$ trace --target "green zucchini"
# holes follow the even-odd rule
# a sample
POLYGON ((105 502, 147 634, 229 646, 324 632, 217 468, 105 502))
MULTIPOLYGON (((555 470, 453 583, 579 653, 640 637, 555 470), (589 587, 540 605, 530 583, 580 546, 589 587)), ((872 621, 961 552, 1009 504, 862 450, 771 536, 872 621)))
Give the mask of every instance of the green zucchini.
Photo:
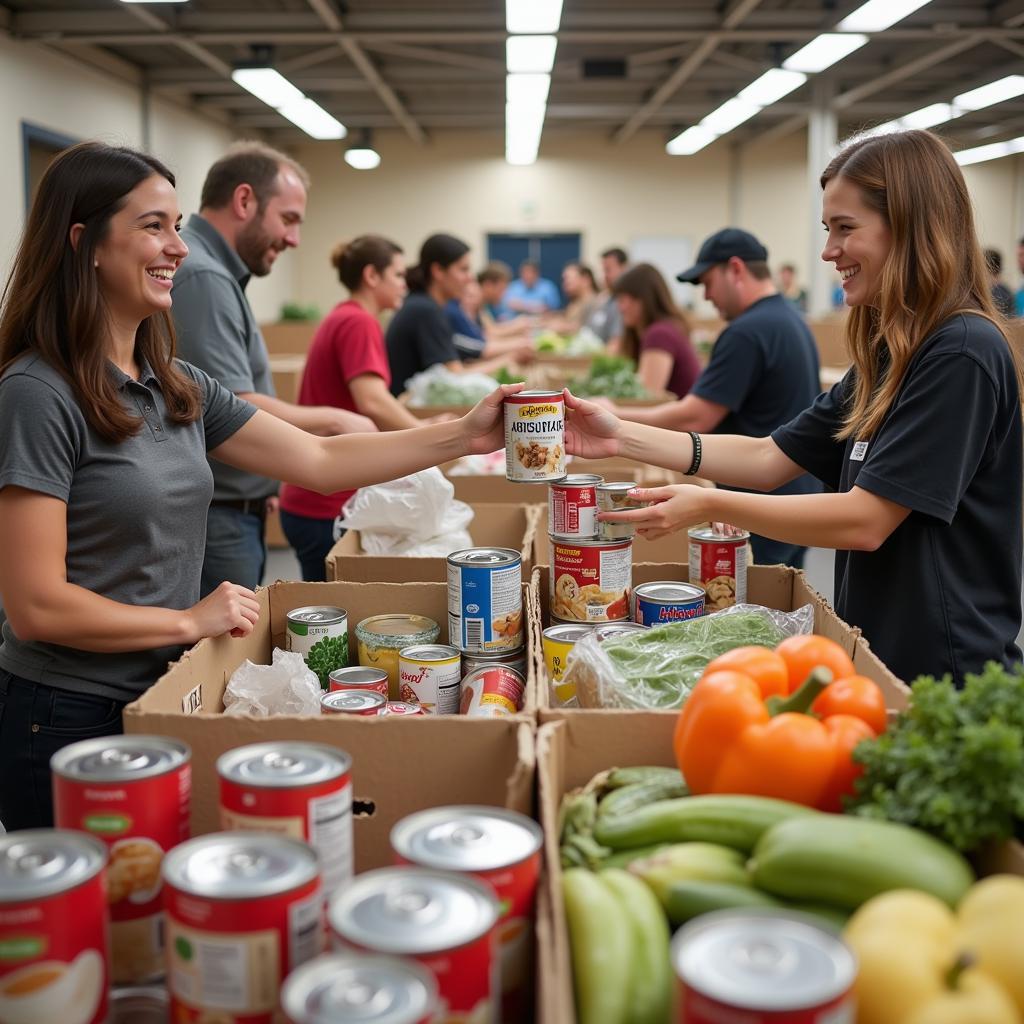
POLYGON ((699 915, 718 910, 768 907, 783 908, 781 901, 748 885, 741 885, 722 882, 678 881, 669 886, 665 895, 664 906, 669 919, 673 925, 680 925, 699 915))
POLYGON ((647 781, 634 783, 614 789, 598 804, 597 818, 630 813, 640 808, 659 801, 688 796, 688 789, 677 771, 675 779, 653 778, 647 781))
POLYGON ((608 773, 604 783, 604 789, 612 790, 631 785, 655 781, 661 781, 669 783, 684 783, 679 768, 663 766, 628 766, 614 768, 608 773))
POLYGON ((960 854, 936 838, 904 825, 835 814, 824 814, 783 821, 766 832, 756 846, 750 867, 755 886, 790 900, 812 901, 853 910, 874 896, 892 889, 909 888, 928 892, 954 908, 975 879, 970 866, 960 854))
POLYGON ((618 851, 605 857, 599 865, 597 870, 604 870, 610 868, 617 868, 628 869, 633 863, 650 857, 667 848, 669 844, 660 843, 655 845, 634 848, 618 851))

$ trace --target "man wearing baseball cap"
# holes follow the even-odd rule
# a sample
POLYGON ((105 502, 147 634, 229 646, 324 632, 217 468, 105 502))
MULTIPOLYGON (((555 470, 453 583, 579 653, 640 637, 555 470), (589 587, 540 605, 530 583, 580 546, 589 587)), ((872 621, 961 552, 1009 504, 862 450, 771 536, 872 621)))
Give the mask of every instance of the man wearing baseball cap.
MULTIPOLYGON (((703 285, 706 297, 728 324, 714 344, 709 363, 685 398, 651 408, 616 408, 617 414, 622 418, 670 429, 764 437, 809 407, 820 392, 818 355, 813 337, 803 318, 774 287, 769 269, 767 249, 753 234, 732 226, 716 232, 701 245, 695 265, 677 275, 679 281, 703 285)), ((753 535, 751 539, 755 561, 762 564, 785 564, 802 568, 806 548, 753 535)), ((817 480, 805 474, 771 493, 782 494, 813 493, 821 489, 817 480)))

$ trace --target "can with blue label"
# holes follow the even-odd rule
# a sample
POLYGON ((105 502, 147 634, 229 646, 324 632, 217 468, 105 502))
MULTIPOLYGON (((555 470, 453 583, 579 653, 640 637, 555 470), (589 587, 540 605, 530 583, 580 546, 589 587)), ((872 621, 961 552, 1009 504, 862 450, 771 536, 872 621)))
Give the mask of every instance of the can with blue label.
POLYGON ((705 613, 705 591, 701 586, 688 583, 667 581, 646 583, 636 587, 633 592, 634 610, 633 621, 648 626, 654 626, 697 618, 705 613))
POLYGON ((454 552, 447 557, 449 629, 449 642, 463 653, 476 654, 517 649, 523 647, 522 569, 520 552, 503 548, 472 548, 454 552))

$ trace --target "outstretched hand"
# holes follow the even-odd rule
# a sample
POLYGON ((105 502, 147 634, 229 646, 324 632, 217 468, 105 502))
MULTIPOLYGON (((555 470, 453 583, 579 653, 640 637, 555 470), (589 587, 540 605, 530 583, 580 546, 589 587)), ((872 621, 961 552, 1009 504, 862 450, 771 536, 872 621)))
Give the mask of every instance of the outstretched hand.
POLYGON ((648 503, 647 507, 619 512, 599 513, 598 517, 600 521, 631 523, 641 535, 649 539, 656 539, 677 531, 708 521, 707 498, 709 489, 695 485, 683 484, 651 488, 634 488, 628 495, 636 501, 648 503))
POLYGON ((461 420, 464 452, 468 454, 487 454, 505 448, 504 419, 503 403, 506 397, 516 394, 526 387, 523 383, 502 385, 475 405, 461 420))
POLYGON ((614 413, 594 402, 577 398, 565 389, 566 415, 566 449, 568 453, 582 458, 597 459, 619 455, 621 422, 614 413))

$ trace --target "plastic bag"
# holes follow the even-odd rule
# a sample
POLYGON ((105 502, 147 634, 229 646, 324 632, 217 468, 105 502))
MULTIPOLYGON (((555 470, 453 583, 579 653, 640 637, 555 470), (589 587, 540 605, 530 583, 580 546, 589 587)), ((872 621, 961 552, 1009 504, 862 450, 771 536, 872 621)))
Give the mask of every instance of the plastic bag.
POLYGON ((475 514, 469 505, 454 498, 454 487, 437 468, 431 468, 396 480, 358 490, 343 507, 340 525, 347 530, 359 530, 363 553, 379 555, 444 556, 453 551, 473 546, 467 527, 475 514))
POLYGON ((260 665, 247 660, 236 669, 229 680, 223 697, 226 714, 250 714, 263 717, 276 714, 319 714, 322 690, 317 675, 307 667, 301 654, 274 648, 271 665, 260 665))
POLYGON ((496 389, 499 385, 494 378, 482 373, 454 373, 440 362, 411 377, 406 384, 409 407, 422 408, 444 406, 473 406, 496 389))
POLYGON ((783 612, 757 605, 741 604, 704 616, 615 637, 602 643, 591 633, 570 650, 561 685, 574 684, 580 706, 663 710, 680 708, 710 661, 735 647, 751 644, 773 647, 786 637, 812 632, 815 612, 810 603, 792 612, 783 612))

